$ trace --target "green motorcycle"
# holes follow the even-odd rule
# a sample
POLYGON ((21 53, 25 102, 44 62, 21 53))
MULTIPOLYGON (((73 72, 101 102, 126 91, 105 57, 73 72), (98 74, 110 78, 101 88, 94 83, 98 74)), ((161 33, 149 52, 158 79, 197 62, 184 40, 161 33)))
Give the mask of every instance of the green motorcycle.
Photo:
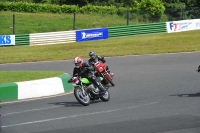
MULTIPOLYGON (((86 78, 77 77, 73 77, 67 82, 69 83, 73 83, 74 89, 74 95, 79 103, 85 106, 88 106, 89 105, 91 100, 98 100, 99 98, 104 102, 106 102, 110 100, 110 95, 108 90, 103 94, 101 94, 99 88, 94 85, 86 78)), ((103 79, 102 77, 97 77, 100 79, 97 79, 102 81, 103 79)), ((103 85, 101 82, 100 85, 103 85)))

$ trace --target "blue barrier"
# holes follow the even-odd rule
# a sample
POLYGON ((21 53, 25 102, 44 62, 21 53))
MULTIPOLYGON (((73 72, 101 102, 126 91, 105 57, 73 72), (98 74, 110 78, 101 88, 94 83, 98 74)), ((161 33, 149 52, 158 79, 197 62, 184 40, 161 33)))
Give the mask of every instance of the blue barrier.
POLYGON ((107 39, 108 37, 108 28, 98 28, 94 29, 90 29, 82 30, 77 30, 76 33, 76 42, 90 41, 95 40, 100 40, 107 39))
POLYGON ((0 38, 0 46, 7 45, 15 45, 15 35, 1 35, 0 38))

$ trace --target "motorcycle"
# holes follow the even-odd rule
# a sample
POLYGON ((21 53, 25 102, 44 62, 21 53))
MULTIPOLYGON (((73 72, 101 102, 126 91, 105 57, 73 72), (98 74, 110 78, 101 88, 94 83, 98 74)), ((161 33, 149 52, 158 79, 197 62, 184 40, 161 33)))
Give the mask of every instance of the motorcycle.
POLYGON ((1 131, 2 124, 1 119, 1 113, 0 115, 0 133, 1 131))
MULTIPOLYGON (((86 78, 77 77, 73 77, 67 81, 69 82, 67 83, 73 83, 74 89, 74 95, 78 102, 83 105, 86 106, 88 106, 89 105, 91 100, 98 100, 99 98, 104 102, 106 102, 110 100, 110 94, 108 90, 103 94, 101 94, 99 88, 95 86, 86 78)), ((102 77, 98 77, 98 80, 103 80, 103 78, 102 77)), ((101 83, 100 81, 100 85, 102 85, 101 83)))
POLYGON ((103 62, 99 61, 95 63, 94 66, 95 70, 98 74, 99 75, 102 77, 103 77, 103 79, 102 83, 105 84, 109 84, 109 82, 112 86, 116 86, 115 85, 112 80, 113 78, 111 74, 107 72, 109 71, 106 70, 106 66, 103 62))
POLYGON ((200 65, 199 65, 197 70, 195 71, 200 72, 200 65))

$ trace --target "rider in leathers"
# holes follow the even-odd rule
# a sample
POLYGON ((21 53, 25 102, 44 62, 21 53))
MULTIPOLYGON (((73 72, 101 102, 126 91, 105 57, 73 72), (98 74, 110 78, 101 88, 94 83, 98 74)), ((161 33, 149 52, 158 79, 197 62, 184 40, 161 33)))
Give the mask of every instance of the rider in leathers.
MULTIPOLYGON (((105 58, 98 55, 94 55, 96 54, 92 51, 89 52, 90 59, 88 61, 89 65, 94 66, 95 63, 99 61, 102 61, 104 63, 107 61, 104 59, 105 58)), ((106 64, 106 69, 113 77, 114 73, 110 73, 110 71, 107 65, 106 64)))
POLYGON ((96 78, 97 78, 94 73, 94 68, 87 63, 83 63, 83 59, 80 57, 76 57, 74 60, 75 66, 73 72, 73 76, 79 76, 88 78, 88 80, 90 80, 93 84, 99 88, 101 94, 103 94, 107 91, 106 90, 102 84, 99 84, 99 82, 97 82, 96 78))
POLYGON ((200 72, 200 66, 199 64, 197 71, 200 72))

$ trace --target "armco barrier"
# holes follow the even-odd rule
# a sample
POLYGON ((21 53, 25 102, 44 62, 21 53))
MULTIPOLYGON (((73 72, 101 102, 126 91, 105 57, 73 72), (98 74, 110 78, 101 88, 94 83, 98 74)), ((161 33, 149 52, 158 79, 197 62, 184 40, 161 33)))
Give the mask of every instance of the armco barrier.
POLYGON ((15 35, 15 44, 16 46, 23 45, 29 45, 30 44, 29 39, 29 34, 17 34, 19 35, 15 35))
POLYGON ((23 34, 15 35, 15 44, 13 44, 17 46, 26 45, 41 45, 58 44, 75 42, 92 40, 105 39, 115 37, 120 37, 127 36, 144 34, 159 33, 166 32, 166 22, 162 22, 160 23, 140 24, 135 25, 119 26, 104 28, 88 29, 82 30, 63 31, 57 32, 35 33, 33 34, 23 34), (104 34, 102 31, 95 31, 99 29, 105 29, 105 30, 104 34), (83 33, 80 34, 79 32, 79 31, 81 32, 83 31, 83 33), (81 35, 75 35, 78 34, 78 33, 81 35), (79 38, 76 37, 79 36, 79 38), (90 31, 89 33, 87 32, 90 31), (81 41, 80 39, 81 37, 81 41))
POLYGON ((142 24, 132 25, 122 26, 108 27, 109 38, 116 37, 130 36, 135 35, 147 34, 156 33, 162 33, 166 32, 166 23, 164 22, 161 22, 159 23, 142 24))
POLYGON ((65 74, 58 77, 55 77, 43 79, 29 81, 12 83, 4 84, 0 84, 0 101, 20 100, 23 99, 36 98, 41 97, 54 95, 59 94, 66 92, 70 92, 73 88, 72 84, 67 82, 70 78, 71 78, 69 74, 65 74))
POLYGON ((76 42, 76 35, 75 31, 63 31, 59 32, 54 32, 40 33, 30 34, 30 45, 42 45, 55 44, 68 43, 72 42, 76 42))

